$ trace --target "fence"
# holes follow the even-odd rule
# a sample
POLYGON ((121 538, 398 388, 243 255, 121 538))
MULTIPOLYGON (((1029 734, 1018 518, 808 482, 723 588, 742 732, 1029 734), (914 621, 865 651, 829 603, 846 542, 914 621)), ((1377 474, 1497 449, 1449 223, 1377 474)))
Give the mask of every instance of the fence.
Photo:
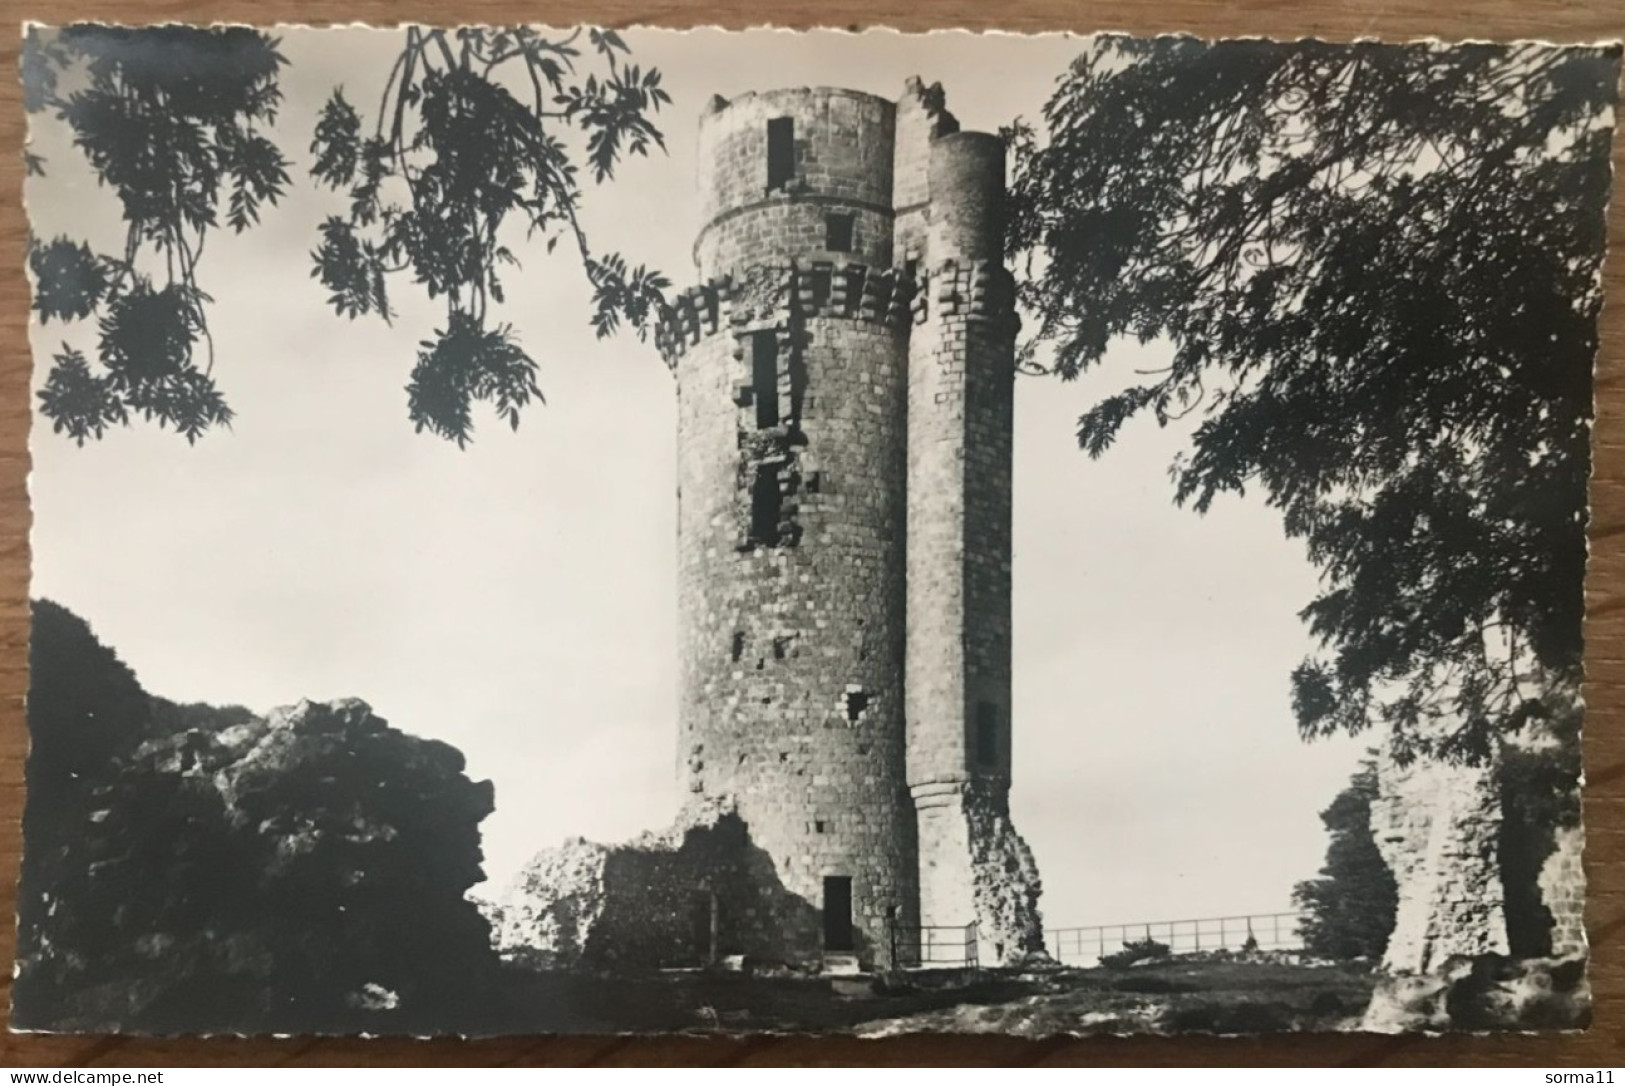
POLYGON ((979 931, 977 922, 962 926, 910 926, 894 924, 891 928, 891 959, 896 968, 934 968, 977 967, 979 963, 978 951, 979 931))
POLYGON ((1281 913, 1051 929, 1045 933, 1046 950, 1056 960, 1068 965, 1083 966, 1096 965, 1103 957, 1121 950, 1129 943, 1150 940, 1166 945, 1175 953, 1210 950, 1240 950, 1249 945, 1261 950, 1287 950, 1301 948, 1301 913, 1281 913))

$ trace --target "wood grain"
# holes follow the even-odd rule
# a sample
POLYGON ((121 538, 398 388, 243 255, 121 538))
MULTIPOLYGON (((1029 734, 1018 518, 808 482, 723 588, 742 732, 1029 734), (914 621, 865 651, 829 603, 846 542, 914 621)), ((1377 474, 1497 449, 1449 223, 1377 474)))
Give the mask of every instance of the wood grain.
MULTIPOLYGON (((846 1038, 519 1038, 485 1041, 198 1039, 152 1040, 8 1035, 0 1039, 0 1062, 14 1066, 432 1065, 436 1066, 575 1065, 1375 1065, 1584 1066, 1625 1064, 1625 875, 1625 619, 1625 268, 1621 264, 1621 152, 1617 141, 1602 351, 1598 366, 1587 627, 1587 869, 1592 887, 1588 910, 1597 1024, 1581 1035, 1421 1038, 1342 1035, 1241 1039, 1199 1037, 1055 1039, 1035 1042, 996 1038, 922 1037, 869 1041, 846 1038)), ((691 26, 697 25, 933 29, 1191 31, 1205 36, 1354 37, 1593 41, 1625 35, 1625 0, 1421 0, 1403 5, 1376 0, 1254 0, 1219 3, 1155 0, 1129 5, 1091 0, 949 0, 923 4, 900 0, 703 0, 695 3, 619 0, 537 3, 520 0, 354 0, 343 5, 295 0, 99 2, 5 0, 0 10, 0 207, 0 917, 13 911, 22 812, 27 637, 29 364, 20 149, 25 125, 16 70, 20 23, 27 20, 212 21, 393 24, 406 21, 691 26)), ((11 959, 14 925, 0 922, 0 963, 11 959)))

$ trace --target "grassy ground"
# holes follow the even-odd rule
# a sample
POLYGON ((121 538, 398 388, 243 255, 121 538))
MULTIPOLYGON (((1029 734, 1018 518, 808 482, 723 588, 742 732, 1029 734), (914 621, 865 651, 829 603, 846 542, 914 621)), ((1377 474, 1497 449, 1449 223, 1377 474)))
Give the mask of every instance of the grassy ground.
POLYGON ((1032 985, 1034 989, 1013 1000, 968 1004, 938 1010, 910 1013, 864 1023, 856 1032, 868 1037, 911 1032, 986 1032, 1028 1037, 1062 1034, 1170 1032, 1241 1034, 1354 1028, 1369 1001, 1374 981, 1368 971, 1342 967, 1243 962, 1189 962, 1169 961, 1121 970, 1094 969, 1062 972, 1032 985))
POLYGON ((1373 984, 1369 973, 1353 968, 1254 962, 1173 961, 1116 970, 1094 969, 1025 974, 996 973, 916 975, 889 983, 862 978, 772 978, 716 973, 669 973, 637 977, 596 977, 561 974, 515 975, 503 1001, 508 1009, 500 1020, 484 1019, 478 1032, 539 1032, 608 1033, 697 1031, 762 1032, 848 1031, 871 1037, 913 1032, 991 1032, 1031 1037, 1068 1033, 1132 1033, 1152 1031, 1242 1033, 1350 1028, 1364 1010, 1373 984))

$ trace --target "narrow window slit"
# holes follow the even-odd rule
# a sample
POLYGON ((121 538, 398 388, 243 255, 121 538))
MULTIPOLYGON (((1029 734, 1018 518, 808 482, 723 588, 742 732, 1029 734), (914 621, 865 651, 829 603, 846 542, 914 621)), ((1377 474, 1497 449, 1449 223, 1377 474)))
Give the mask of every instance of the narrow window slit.
POLYGON ((814 310, 821 310, 829 304, 831 293, 833 271, 826 266, 814 268, 809 277, 809 283, 811 294, 811 305, 814 310))
POLYGON ((855 216, 851 213, 832 213, 825 216, 825 227, 826 231, 825 246, 827 251, 848 253, 854 250, 854 226, 855 216))
POLYGON ((793 179, 795 162, 794 143, 794 122, 791 117, 771 118, 767 123, 767 189, 771 191, 783 186, 793 179))
POLYGON ((998 762, 999 735, 998 730, 998 709, 992 702, 982 701, 977 706, 975 743, 977 763, 984 767, 994 767, 998 762))
POLYGON ((779 543, 782 497, 776 468, 767 466, 757 467, 751 494, 751 541, 760 545, 773 546, 779 543))
POLYGON ((755 408, 757 429, 776 427, 780 420, 778 345, 776 332, 756 332, 751 338, 752 377, 751 382, 751 400, 755 408))

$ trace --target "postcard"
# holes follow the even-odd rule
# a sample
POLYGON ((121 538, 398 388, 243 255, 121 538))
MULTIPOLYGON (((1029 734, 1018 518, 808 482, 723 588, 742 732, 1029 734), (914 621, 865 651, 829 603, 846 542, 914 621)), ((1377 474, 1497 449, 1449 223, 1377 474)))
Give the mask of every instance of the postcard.
POLYGON ((1103 1034, 1571 1030, 1587 1025, 1580 686, 1590 438, 1619 46, 648 28, 116 26, 28 26, 23 53, 33 361, 31 729, 12 1028, 48 1032, 433 1035, 682 1032, 1103 1034))

